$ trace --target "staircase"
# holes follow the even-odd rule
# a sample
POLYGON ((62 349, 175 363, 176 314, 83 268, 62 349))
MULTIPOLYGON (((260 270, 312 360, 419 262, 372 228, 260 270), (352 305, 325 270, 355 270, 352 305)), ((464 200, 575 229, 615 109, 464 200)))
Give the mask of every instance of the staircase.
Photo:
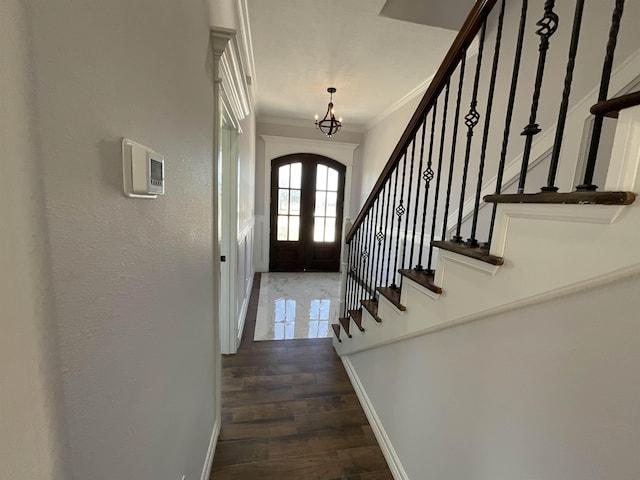
POLYGON ((623 47, 634 52, 621 63, 614 63, 620 31, 634 22, 624 17, 624 0, 620 0, 603 16, 604 5, 594 2, 545 2, 481 0, 477 1, 347 235, 343 267, 343 305, 341 319, 333 325, 335 350, 342 356, 427 333, 611 281, 640 270, 640 210, 634 203, 640 184, 640 92, 634 91, 640 77, 640 44, 623 47), (584 36, 597 38, 599 25, 601 54, 584 55, 579 49, 584 36), (617 118, 612 152, 605 150, 607 125, 604 118, 617 118), (584 78, 591 78, 592 91, 584 91, 584 78), (564 75, 554 75, 548 71, 561 68, 564 75), (533 182, 545 178, 542 186, 533 182))

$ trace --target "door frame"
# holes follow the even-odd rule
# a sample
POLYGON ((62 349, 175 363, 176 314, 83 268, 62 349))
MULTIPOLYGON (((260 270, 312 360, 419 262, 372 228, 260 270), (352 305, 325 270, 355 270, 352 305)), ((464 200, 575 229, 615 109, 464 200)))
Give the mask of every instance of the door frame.
MULTIPOLYGON (((269 272, 270 240, 271 160, 290 154, 311 153, 330 158, 346 166, 344 193, 342 243, 342 251, 344 251, 344 238, 345 232, 344 223, 350 220, 352 189, 352 183, 353 169, 356 151, 360 144, 354 143, 339 142, 334 140, 314 140, 268 135, 259 135, 264 142, 264 157, 262 174, 263 192, 262 190, 263 209, 262 213, 256 216, 256 231, 254 255, 254 268, 256 272, 269 272)), ((359 203, 359 199, 355 199, 355 203, 359 203)))
MULTIPOLYGON (((316 178, 304 177, 305 165, 323 165, 338 171, 338 178, 337 203, 341 208, 337 210, 336 218, 337 222, 336 229, 339 253, 336 264, 338 269, 329 271, 340 271, 341 265, 341 257, 343 249, 343 235, 345 212, 345 200, 346 166, 340 162, 323 155, 304 153, 288 154, 271 160, 271 167, 270 196, 272 201, 278 194, 278 174, 275 167, 280 168, 281 166, 298 162, 302 164, 301 199, 300 226, 299 235, 302 245, 297 247, 298 253, 307 252, 311 246, 305 244, 305 240, 313 242, 313 226, 312 222, 314 217, 312 205, 304 205, 316 196, 311 194, 311 189, 315 195, 316 187, 316 178), (303 211, 304 206, 312 210, 303 211)), ((269 218, 270 236, 270 253, 276 238, 277 209, 271 201, 270 206, 269 218)), ((306 257, 303 253, 300 260, 303 265, 302 270, 291 270, 294 271, 307 271, 306 257)), ((269 260, 269 271, 272 271, 273 262, 270 255, 269 260)))
POLYGON ((226 354, 236 353, 238 346, 237 272, 237 201, 238 189, 237 144, 239 132, 230 122, 227 116, 223 115, 220 131, 220 148, 217 166, 218 170, 219 206, 219 234, 218 238, 220 255, 220 331, 221 353, 226 354))
POLYGON ((214 132, 214 176, 213 180, 214 200, 214 241, 216 288, 214 296, 216 315, 215 321, 217 345, 221 354, 231 354, 237 352, 238 342, 237 269, 237 243, 238 227, 237 223, 238 163, 237 138, 242 132, 240 122, 251 113, 251 103, 247 78, 241 60, 241 54, 236 30, 216 27, 211 30, 213 58, 214 132), (222 255, 226 258, 226 262, 221 262, 222 255), (222 171, 222 179, 218 178, 222 171))

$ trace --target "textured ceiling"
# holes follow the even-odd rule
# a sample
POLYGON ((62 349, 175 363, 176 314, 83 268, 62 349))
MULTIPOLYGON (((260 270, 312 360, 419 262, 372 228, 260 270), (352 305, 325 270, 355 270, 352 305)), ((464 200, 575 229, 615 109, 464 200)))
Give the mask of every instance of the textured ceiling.
MULTIPOLYGON (((455 36, 456 31, 380 16, 380 12, 385 4, 385 0, 248 0, 249 12, 256 69, 257 102, 259 119, 282 118, 313 124, 314 114, 324 115, 328 101, 327 87, 332 86, 338 88, 334 98, 336 117, 343 117, 345 130, 359 130, 434 74, 455 36)), ((406 11, 411 16, 410 4, 420 4, 426 11, 430 8, 457 8, 463 11, 463 17, 470 8, 467 1, 453 2, 454 7, 442 7, 437 0, 393 0, 393 12, 397 17, 403 10, 397 2, 408 2, 406 11)))

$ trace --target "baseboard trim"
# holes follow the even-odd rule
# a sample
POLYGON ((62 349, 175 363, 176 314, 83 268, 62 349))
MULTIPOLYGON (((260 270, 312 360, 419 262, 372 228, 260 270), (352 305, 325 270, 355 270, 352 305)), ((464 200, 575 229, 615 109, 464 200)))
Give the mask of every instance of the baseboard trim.
POLYGON ((341 359, 363 409, 390 469, 395 480, 410 480, 402 465, 400 460, 388 436, 380 419, 377 414, 373 405, 352 364, 347 356, 343 356, 341 359))
POLYGON ((210 475, 215 451, 215 449, 220 431, 220 421, 216 420, 214 424, 213 430, 210 438, 210 442, 208 448, 203 469, 201 476, 201 480, 209 480, 210 475))

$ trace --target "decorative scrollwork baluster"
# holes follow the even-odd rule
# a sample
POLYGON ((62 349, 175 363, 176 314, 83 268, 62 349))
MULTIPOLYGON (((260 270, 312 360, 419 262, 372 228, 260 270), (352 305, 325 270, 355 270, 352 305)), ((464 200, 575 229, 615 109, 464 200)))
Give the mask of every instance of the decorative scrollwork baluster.
POLYGON ((480 36, 480 42, 474 80, 473 92, 469 112, 465 115, 464 120, 467 127, 467 138, 461 188, 456 234, 452 240, 458 243, 462 243, 463 239, 461 235, 461 231, 466 188, 472 141, 474 133, 474 129, 477 125, 480 119, 480 115, 476 109, 478 102, 477 103, 478 92, 485 40, 486 30, 486 19, 483 24, 480 36))
POLYGON ((559 22, 559 16, 552 10, 555 6, 555 0, 546 0, 544 7, 544 16, 535 24, 539 27, 535 33, 540 36, 539 54, 530 115, 529 122, 524 128, 521 134, 526 137, 519 181, 517 189, 518 193, 524 193, 525 186, 532 145, 533 141, 533 137, 542 131, 536 122, 546 61, 547 54, 550 44, 550 38, 556 32, 559 22))

